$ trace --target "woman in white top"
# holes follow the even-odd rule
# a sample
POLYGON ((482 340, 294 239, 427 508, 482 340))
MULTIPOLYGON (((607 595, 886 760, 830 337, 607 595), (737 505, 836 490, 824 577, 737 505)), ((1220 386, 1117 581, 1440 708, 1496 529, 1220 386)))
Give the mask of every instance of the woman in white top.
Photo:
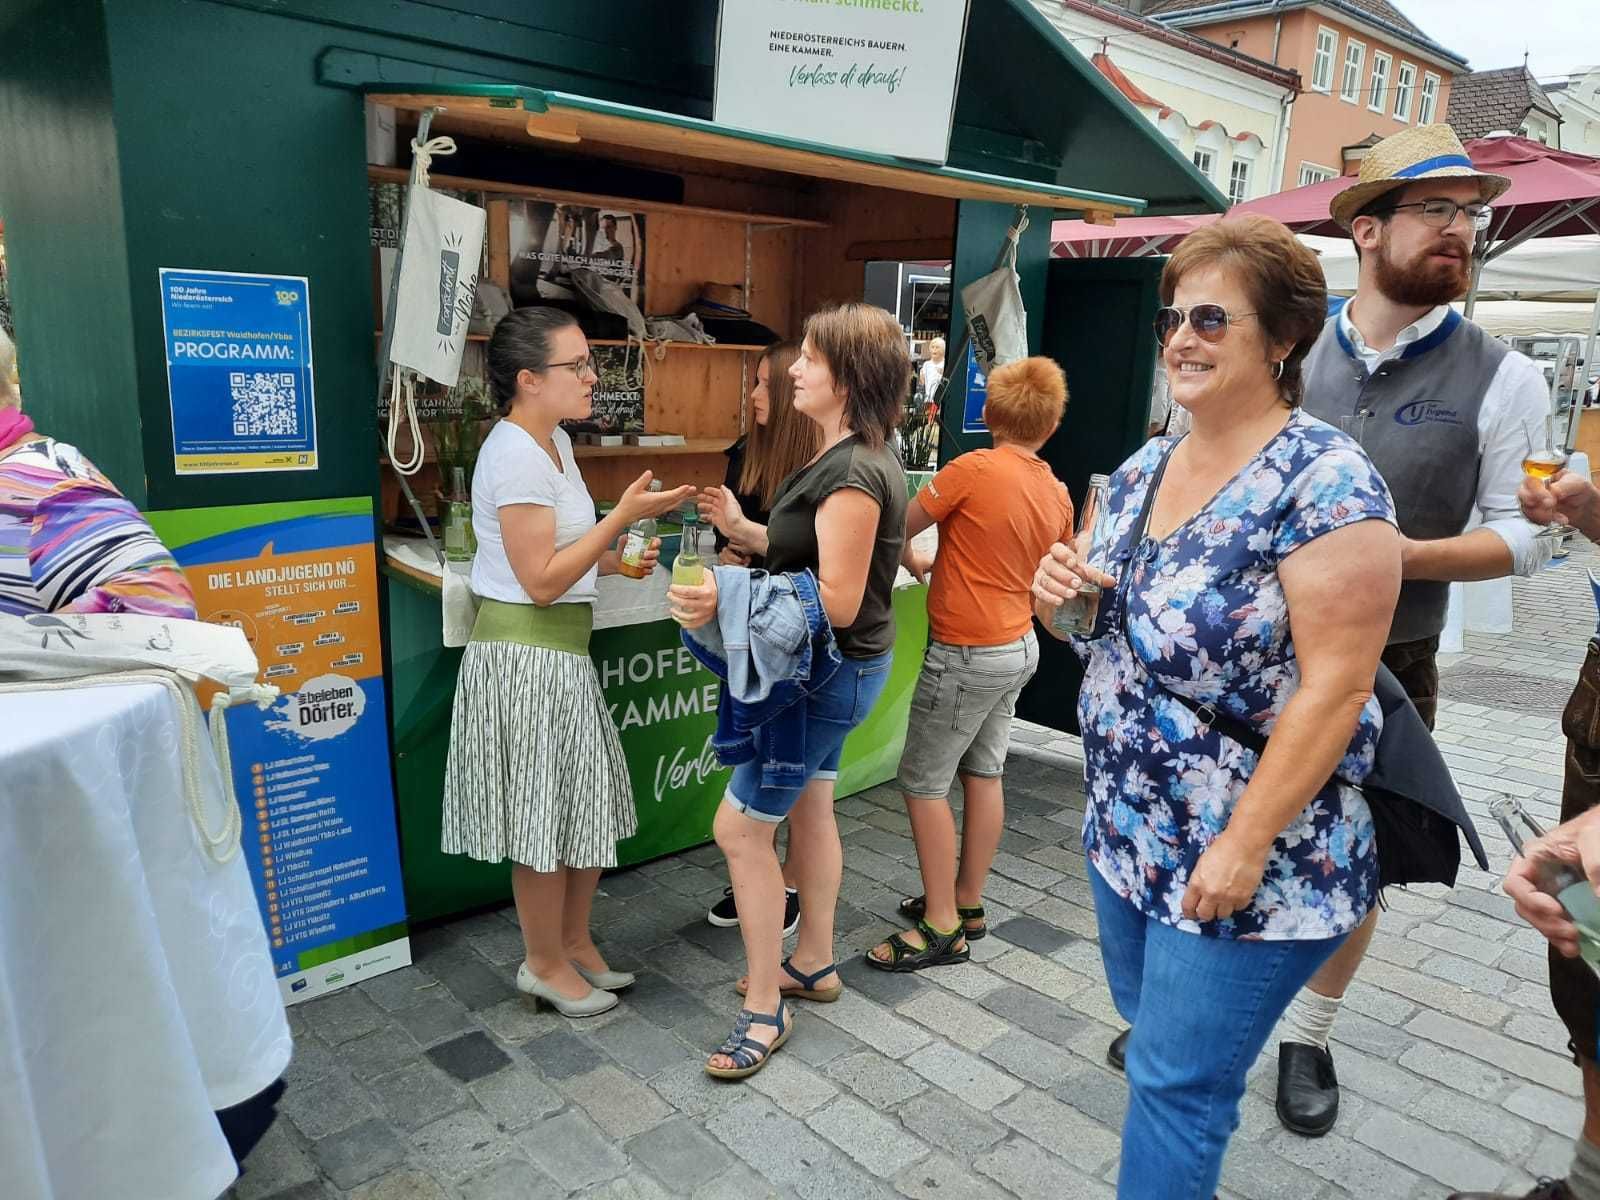
MULTIPOLYGON (((549 307, 514 310, 499 322, 487 348, 488 373, 503 417, 484 441, 472 480, 473 523, 478 545, 470 582, 482 605, 458 675, 444 793, 442 850, 492 862, 511 860, 513 890, 527 954, 516 976, 518 987, 569 1016, 594 1016, 618 1003, 611 990, 632 984, 632 974, 611 971, 593 943, 588 922, 600 870, 617 864, 616 842, 635 833, 636 821, 626 763, 588 652, 597 575, 617 572, 619 542, 632 522, 671 511, 694 494, 692 486, 651 494, 647 471, 630 485, 612 512, 599 521, 560 421, 589 417, 595 375, 586 338, 571 315, 549 307)), ((653 569, 657 550, 653 543, 645 565, 653 569)))

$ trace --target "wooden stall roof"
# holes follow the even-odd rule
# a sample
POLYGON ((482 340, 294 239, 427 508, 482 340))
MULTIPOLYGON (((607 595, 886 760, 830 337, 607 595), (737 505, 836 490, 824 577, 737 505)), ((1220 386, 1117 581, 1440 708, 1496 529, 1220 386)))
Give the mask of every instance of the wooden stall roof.
POLYGON ((504 135, 508 130, 553 143, 577 146, 590 142, 728 163, 952 199, 1024 204, 1107 222, 1144 211, 1145 201, 1134 197, 1076 189, 1033 180, 997 176, 737 129, 705 120, 554 91, 500 84, 432 84, 412 89, 390 85, 368 86, 368 100, 414 113, 430 107, 446 110, 452 127, 478 126, 504 135))

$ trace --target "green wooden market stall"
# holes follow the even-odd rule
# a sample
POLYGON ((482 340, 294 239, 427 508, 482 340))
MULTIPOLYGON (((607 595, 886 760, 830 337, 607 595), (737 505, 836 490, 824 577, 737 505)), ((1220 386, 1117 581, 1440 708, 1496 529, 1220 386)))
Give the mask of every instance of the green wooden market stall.
MULTIPOLYGON (((377 519, 371 544, 382 567, 382 657, 394 758, 369 770, 393 772, 408 913, 420 921, 505 897, 507 873, 438 854, 438 802, 456 661, 440 640, 437 592, 426 560, 395 533, 406 512, 378 446, 370 194, 405 171, 368 163, 368 112, 393 113, 402 148, 422 112, 463 147, 458 159, 434 162, 434 184, 479 196, 489 215, 488 278, 510 280, 509 212, 525 202, 589 204, 641 214, 648 231, 645 286, 650 313, 679 311, 707 280, 741 283, 756 321, 787 335, 820 303, 860 297, 867 260, 953 260, 955 290, 988 270, 1018 203, 1033 214, 1018 260, 1032 343, 1065 364, 1075 399, 1046 455, 1074 492, 1138 444, 1147 408, 1154 281, 1148 266, 1048 260, 1049 218, 1221 210, 1218 192, 1070 46, 1029 0, 973 0, 947 163, 941 166, 732 129, 709 120, 717 13, 715 0, 663 5, 645 0, 346 0, 0 0, 0 199, 28 408, 45 431, 81 446, 142 508, 157 512, 368 496, 377 519), (319 445, 315 469, 270 474, 178 474, 157 273, 164 266, 303 277, 309 282, 319 445)), ((598 623, 593 653, 625 737, 642 827, 622 852, 632 862, 705 841, 723 777, 704 753, 710 677, 686 666, 654 585, 634 585, 598 623)), ((584 472, 597 499, 612 498, 645 466, 672 483, 720 481, 723 448, 742 431, 755 346, 671 347, 651 361, 644 397, 646 429, 682 435, 681 447, 585 447, 584 472)), ((841 795, 892 777, 926 627, 922 588, 897 591, 900 638, 889 696, 849 745, 841 795)), ((1070 727, 1075 664, 1050 658, 1023 706, 1032 718, 1070 727)), ((945 433, 942 459, 984 442, 981 436, 945 433)), ((438 484, 431 461, 415 485, 426 502, 438 484)))

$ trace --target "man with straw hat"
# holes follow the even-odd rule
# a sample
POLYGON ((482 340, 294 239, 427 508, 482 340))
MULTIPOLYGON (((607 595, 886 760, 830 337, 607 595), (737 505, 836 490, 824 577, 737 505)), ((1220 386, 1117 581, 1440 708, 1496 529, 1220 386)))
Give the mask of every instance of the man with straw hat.
MULTIPOLYGON (((1375 144, 1362 163, 1359 180, 1331 200, 1330 215, 1351 234, 1360 261, 1356 293, 1326 327, 1305 363, 1305 407, 1312 414, 1343 428, 1362 443, 1393 494, 1403 540, 1403 584, 1384 658, 1432 729, 1438 690, 1437 651, 1446 616, 1449 583, 1534 573, 1548 558, 1548 546, 1519 512, 1517 494, 1531 440, 1542 448, 1550 397, 1542 375, 1530 360, 1495 339, 1449 307, 1468 290, 1476 235, 1490 224, 1490 203, 1510 186, 1508 178, 1476 170, 1450 126, 1429 125, 1405 130, 1375 144)), ((1277 1110, 1285 1126, 1308 1137, 1327 1133, 1337 1116, 1339 1091, 1327 1040, 1342 1000, 1371 939, 1379 912, 1376 907, 1294 1000, 1285 1017, 1286 1036, 1280 1047, 1277 1110)))

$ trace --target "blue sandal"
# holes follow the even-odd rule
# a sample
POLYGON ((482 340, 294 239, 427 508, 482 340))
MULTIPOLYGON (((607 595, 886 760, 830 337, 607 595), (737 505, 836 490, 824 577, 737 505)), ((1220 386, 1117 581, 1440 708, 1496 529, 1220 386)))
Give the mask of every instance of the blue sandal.
POLYGON ((749 1077, 764 1067, 770 1056, 784 1044, 792 1031, 792 1022, 786 1019, 785 999, 780 998, 777 1013, 769 1015, 743 1008, 739 1013, 730 1036, 713 1054, 726 1056, 736 1064, 730 1068, 712 1066, 708 1059, 705 1068, 707 1074, 719 1079, 738 1080, 749 1077), (776 1026, 779 1033, 769 1046, 747 1036, 753 1023, 776 1026))
MULTIPOLYGON (((800 984, 800 988, 782 988, 780 993, 784 998, 803 999, 819 1003, 831 1003, 838 1000, 843 990, 842 982, 823 989, 816 987, 817 982, 837 970, 837 964, 831 962, 821 969, 808 975, 802 973, 792 966, 792 959, 786 957, 780 966, 794 980, 800 984)), ((736 991, 742 996, 747 993, 747 982, 742 979, 735 984, 736 991)))

